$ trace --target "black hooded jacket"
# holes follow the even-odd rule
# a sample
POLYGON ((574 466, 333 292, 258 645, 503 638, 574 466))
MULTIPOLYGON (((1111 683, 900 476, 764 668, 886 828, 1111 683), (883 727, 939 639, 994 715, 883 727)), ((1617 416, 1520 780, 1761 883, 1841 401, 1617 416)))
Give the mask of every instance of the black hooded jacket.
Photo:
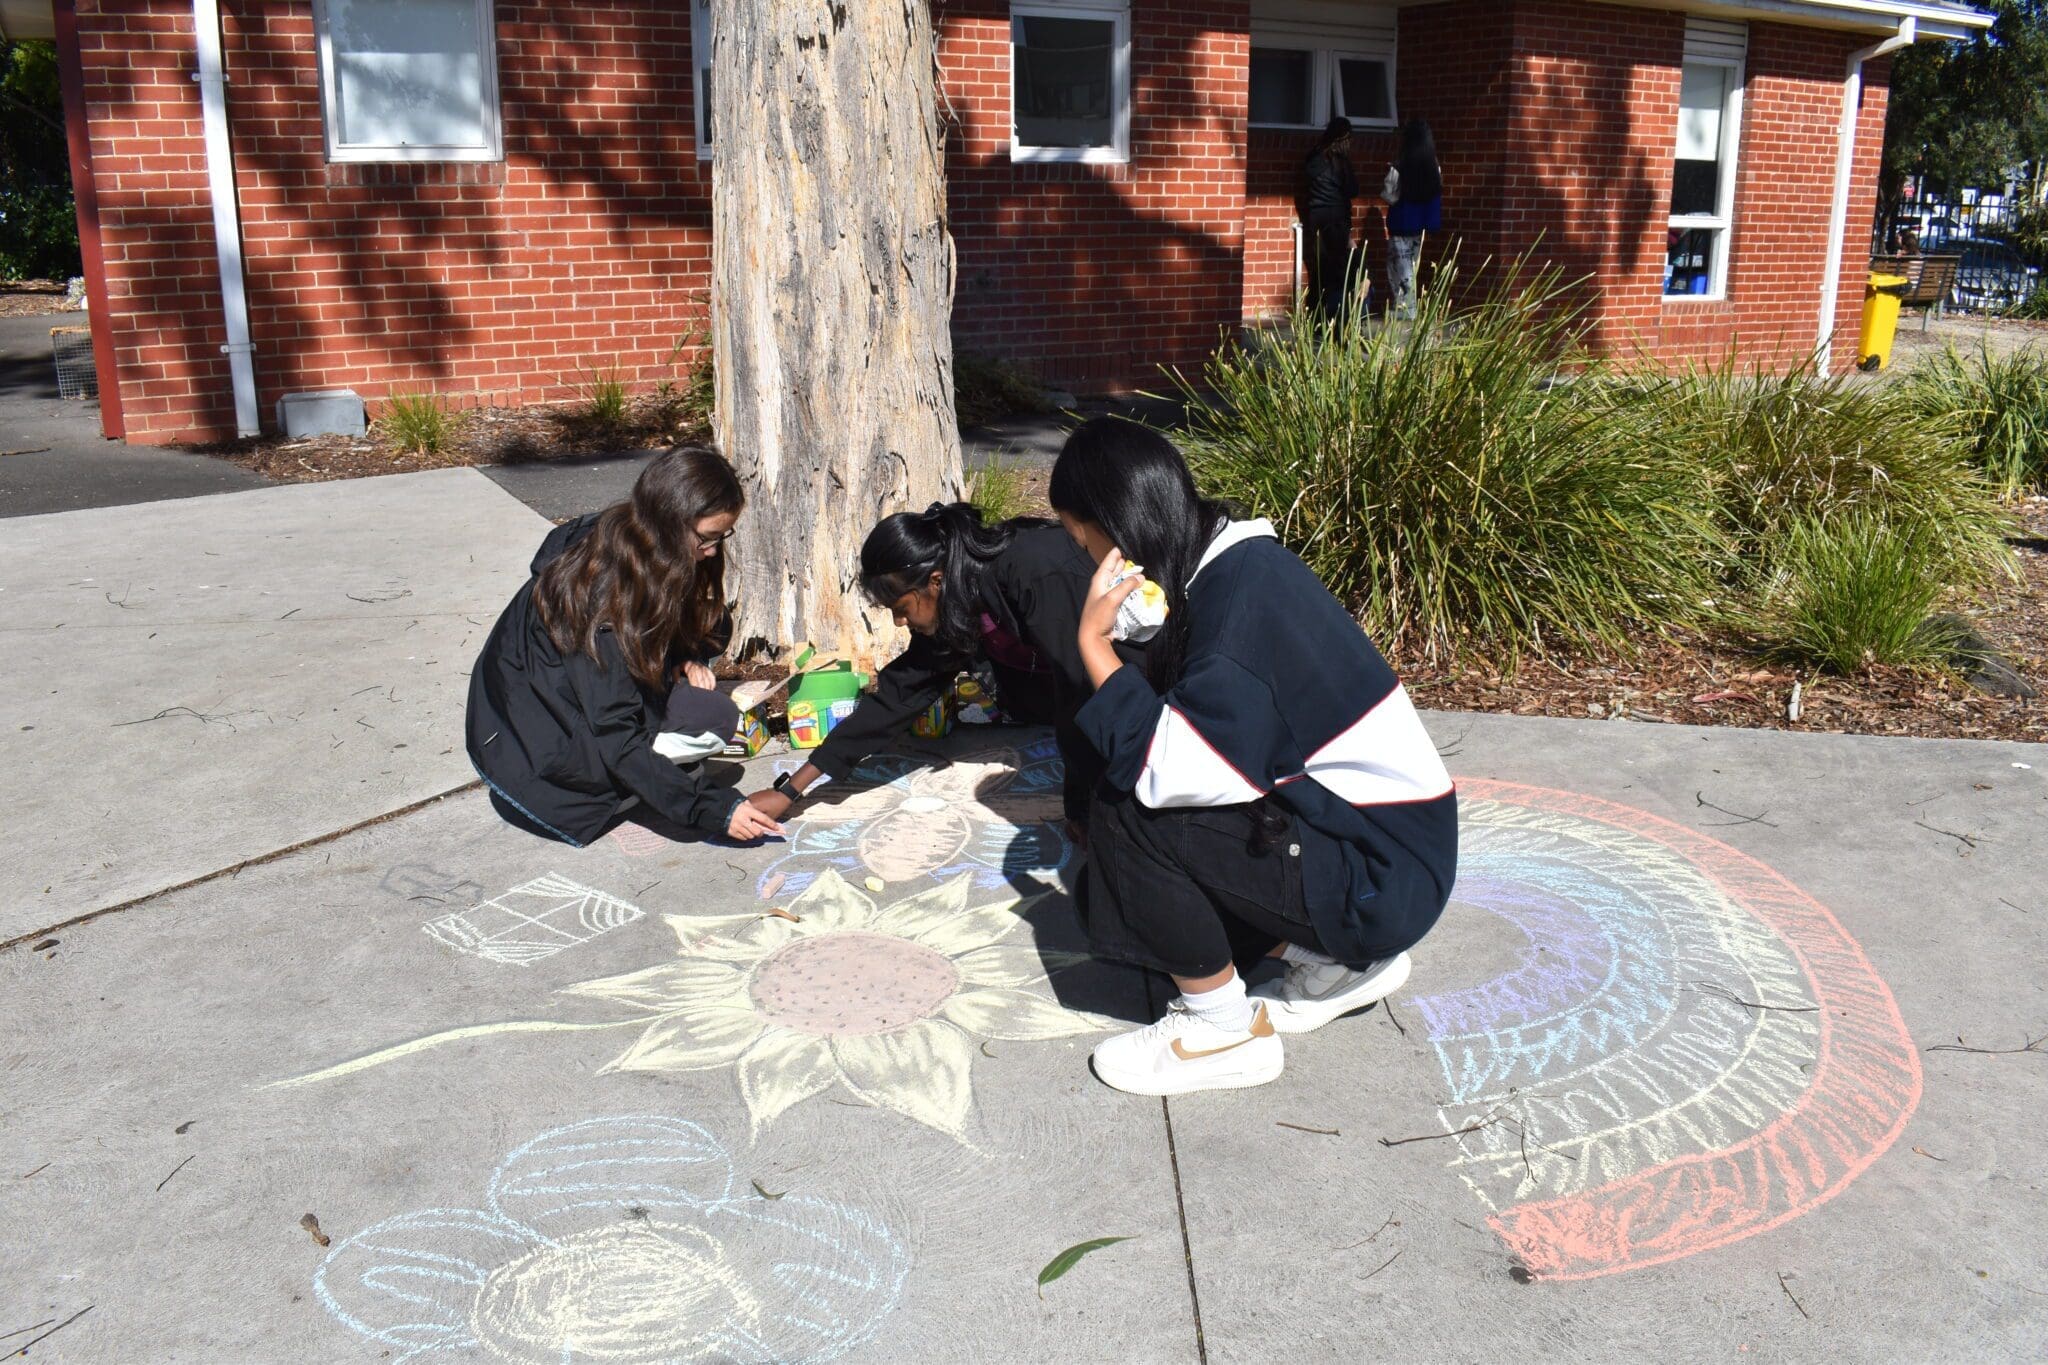
MULTIPOLYGON (((668 695, 645 690, 632 676, 609 626, 598 632, 599 658, 559 651, 545 630, 533 602, 534 579, 518 591, 496 622, 472 671, 466 728, 468 752, 475 767, 494 793, 539 826, 577 847, 604 834, 631 797, 666 823, 723 833, 742 795, 737 789, 705 782, 701 769, 684 769, 652 749, 668 695)), ((592 529, 596 513, 556 527, 546 538, 530 566, 533 576, 592 529)), ((725 641, 713 638, 698 652, 709 658, 723 651, 725 641)))

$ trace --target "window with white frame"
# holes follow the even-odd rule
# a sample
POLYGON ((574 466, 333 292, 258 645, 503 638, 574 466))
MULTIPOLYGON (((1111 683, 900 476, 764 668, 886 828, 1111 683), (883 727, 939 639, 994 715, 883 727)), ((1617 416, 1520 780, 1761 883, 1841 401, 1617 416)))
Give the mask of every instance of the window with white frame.
POLYGON ((1690 20, 1683 64, 1674 155, 1664 291, 1666 298, 1720 299, 1726 296, 1747 31, 1743 25, 1690 20))
POLYGON ((1321 129, 1332 116, 1344 116, 1359 128, 1395 127, 1395 12, 1391 7, 1323 5, 1315 0, 1253 0, 1247 121, 1256 128, 1321 129))
POLYGON ((1012 159, 1018 161, 1125 162, 1129 156, 1129 4, 1114 6, 1052 3, 1012 4, 1012 159))
POLYGON ((714 132, 712 106, 712 42, 710 0, 692 0, 691 40, 693 63, 693 79, 692 83, 697 154, 700 159, 709 158, 712 153, 714 132))
POLYGON ((493 161, 503 157, 492 0, 314 0, 327 154, 331 161, 493 161))

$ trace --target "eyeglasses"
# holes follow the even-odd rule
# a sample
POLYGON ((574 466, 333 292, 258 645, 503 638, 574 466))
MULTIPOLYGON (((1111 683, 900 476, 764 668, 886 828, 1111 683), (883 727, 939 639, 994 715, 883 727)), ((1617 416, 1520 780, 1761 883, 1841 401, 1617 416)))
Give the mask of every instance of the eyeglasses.
POLYGON ((711 536, 697 535, 696 539, 700 548, 711 549, 720 547, 735 534, 731 528, 723 532, 711 536))

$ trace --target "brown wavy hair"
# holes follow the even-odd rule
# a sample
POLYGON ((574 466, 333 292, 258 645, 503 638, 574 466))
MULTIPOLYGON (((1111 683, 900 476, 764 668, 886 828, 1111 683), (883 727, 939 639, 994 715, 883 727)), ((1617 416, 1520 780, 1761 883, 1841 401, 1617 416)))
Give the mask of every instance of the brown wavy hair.
POLYGON ((695 527, 701 519, 742 510, 745 496, 734 470, 720 454, 705 446, 685 446, 660 454, 641 472, 628 499, 605 510, 590 531, 541 571, 532 598, 543 627, 559 650, 599 659, 597 633, 609 626, 635 680, 654 691, 664 688, 671 658, 702 643, 718 629, 725 608, 723 547, 704 559, 695 527))

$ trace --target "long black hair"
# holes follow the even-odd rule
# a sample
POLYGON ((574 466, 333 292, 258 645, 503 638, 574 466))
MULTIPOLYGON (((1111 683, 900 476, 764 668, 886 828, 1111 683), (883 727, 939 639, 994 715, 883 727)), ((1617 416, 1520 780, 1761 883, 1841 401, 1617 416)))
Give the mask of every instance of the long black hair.
POLYGON ((1418 118, 1409 120, 1402 128, 1399 154, 1396 165, 1399 175, 1399 195, 1402 200, 1415 203, 1425 203, 1440 196, 1442 191, 1441 173, 1431 128, 1425 119, 1418 118))
POLYGON ((1178 681, 1187 652, 1187 586, 1214 535, 1238 510, 1228 504, 1201 497, 1183 455, 1164 435, 1126 419, 1104 416, 1087 422, 1068 438, 1051 473, 1049 498, 1054 509, 1100 526, 1122 553, 1165 591, 1169 612, 1165 625, 1148 647, 1149 673, 1155 686, 1163 689, 1178 681))
POLYGON ((870 531, 861 548, 862 588, 876 605, 890 606, 906 594, 924 588, 934 572, 941 572, 938 625, 933 638, 949 647, 962 650, 974 648, 981 636, 980 580, 988 564, 998 557, 1020 530, 1050 524, 1039 518, 1017 518, 992 525, 985 522, 979 509, 967 502, 933 503, 923 514, 897 513, 885 518, 870 531))

